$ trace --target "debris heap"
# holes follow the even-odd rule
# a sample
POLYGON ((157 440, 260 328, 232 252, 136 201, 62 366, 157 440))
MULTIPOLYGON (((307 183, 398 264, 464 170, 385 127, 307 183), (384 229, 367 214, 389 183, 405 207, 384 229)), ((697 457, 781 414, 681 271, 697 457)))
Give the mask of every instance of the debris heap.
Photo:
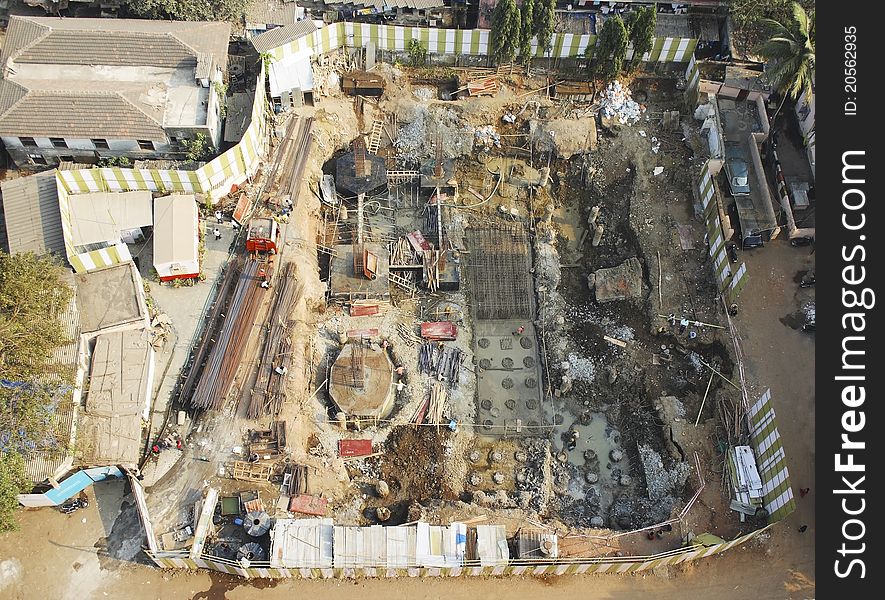
POLYGON ((603 94, 603 98, 601 102, 601 108, 603 116, 609 119, 615 119, 621 124, 631 125, 637 122, 645 109, 632 99, 630 90, 618 81, 614 81, 607 86, 603 94))

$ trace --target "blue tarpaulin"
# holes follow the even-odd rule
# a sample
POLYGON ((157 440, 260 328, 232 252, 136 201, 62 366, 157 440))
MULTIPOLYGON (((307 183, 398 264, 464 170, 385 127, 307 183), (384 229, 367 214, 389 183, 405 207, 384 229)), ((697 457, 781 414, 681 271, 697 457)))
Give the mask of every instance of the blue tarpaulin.
POLYGON ((109 477, 123 477, 122 471, 117 466, 107 466, 82 470, 74 474, 59 483, 59 487, 50 490, 43 495, 55 505, 59 505, 68 499, 76 495, 97 481, 101 481, 109 477))

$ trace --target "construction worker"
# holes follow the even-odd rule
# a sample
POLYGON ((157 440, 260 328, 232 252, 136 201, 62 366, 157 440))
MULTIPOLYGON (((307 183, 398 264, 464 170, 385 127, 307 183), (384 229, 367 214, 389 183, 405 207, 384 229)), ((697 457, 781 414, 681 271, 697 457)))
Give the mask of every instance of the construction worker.
POLYGON ((579 436, 579 432, 575 429, 571 429, 570 435, 567 447, 569 451, 574 450, 576 447, 579 436))

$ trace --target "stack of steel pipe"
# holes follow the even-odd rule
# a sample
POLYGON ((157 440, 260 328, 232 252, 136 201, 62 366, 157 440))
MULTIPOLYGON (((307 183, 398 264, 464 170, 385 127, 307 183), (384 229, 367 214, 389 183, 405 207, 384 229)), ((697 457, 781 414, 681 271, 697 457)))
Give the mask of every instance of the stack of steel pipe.
POLYGON ((214 346, 191 399, 191 404, 197 408, 210 409, 217 409, 221 407, 238 369, 254 323, 255 314, 260 303, 261 295, 264 291, 258 284, 259 260, 248 260, 241 274, 228 307, 223 327, 218 335, 214 346))
POLYGON ((451 388, 457 388, 460 370, 465 357, 463 352, 457 348, 449 348, 437 343, 424 343, 419 350, 418 361, 418 372, 430 375, 446 382, 451 388))
POLYGON ((296 265, 288 262, 283 269, 278 282, 273 288, 276 292, 269 318, 269 327, 260 360, 257 380, 252 390, 247 413, 249 418, 257 418, 268 414, 275 415, 280 411, 285 396, 283 382, 291 360, 291 341, 289 335, 289 314, 303 292, 303 284, 296 279, 296 265))
POLYGON ((207 318, 199 344, 194 350, 192 359, 188 365, 189 369, 187 377, 180 391, 180 399, 192 399, 192 394, 207 363, 207 359, 224 323, 225 312, 233 291, 239 279, 239 275, 243 266, 243 261, 239 259, 233 259, 226 268, 215 301, 207 318))

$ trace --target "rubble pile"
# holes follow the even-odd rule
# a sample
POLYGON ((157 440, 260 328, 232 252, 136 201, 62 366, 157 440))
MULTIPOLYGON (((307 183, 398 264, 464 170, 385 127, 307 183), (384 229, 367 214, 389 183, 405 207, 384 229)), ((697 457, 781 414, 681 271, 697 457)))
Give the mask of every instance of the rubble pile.
POLYGON ((632 99, 630 90, 617 81, 614 81, 607 86, 603 94, 603 98, 601 102, 601 110, 604 117, 617 120, 621 124, 632 125, 638 121, 642 113, 645 109, 632 99))
POLYGON ((639 444, 638 448, 640 457, 645 475, 648 494, 648 500, 643 499, 642 502, 650 523, 661 522, 669 518, 674 505, 678 502, 683 488, 688 480, 691 470, 687 462, 676 462, 671 470, 667 468, 660 454, 647 445, 639 444))
POLYGON ((475 140, 475 144, 487 149, 493 146, 497 148, 501 148, 501 139, 494 126, 490 125, 467 128, 473 133, 475 140))
POLYGON ((457 112, 449 108, 437 106, 417 105, 397 116, 402 124, 395 145, 400 159, 413 163, 434 156, 436 140, 440 140, 443 145, 443 155, 448 158, 457 158, 470 152, 473 148, 473 131, 464 127, 457 112))

